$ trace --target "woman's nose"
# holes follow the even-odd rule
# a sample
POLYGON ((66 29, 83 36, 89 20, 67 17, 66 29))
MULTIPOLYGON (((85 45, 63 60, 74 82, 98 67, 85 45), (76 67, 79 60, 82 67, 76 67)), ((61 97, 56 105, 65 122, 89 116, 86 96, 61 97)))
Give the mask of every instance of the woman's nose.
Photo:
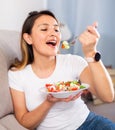
POLYGON ((51 30, 50 32, 50 36, 57 36, 57 34, 55 30, 51 30))

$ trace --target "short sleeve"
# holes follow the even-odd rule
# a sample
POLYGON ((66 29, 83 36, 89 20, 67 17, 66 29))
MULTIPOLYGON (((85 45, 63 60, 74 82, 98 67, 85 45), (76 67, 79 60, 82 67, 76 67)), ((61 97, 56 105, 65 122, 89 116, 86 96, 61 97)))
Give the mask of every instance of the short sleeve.
POLYGON ((21 83, 23 83, 23 80, 20 72, 18 71, 13 71, 9 70, 8 73, 9 87, 22 92, 24 91, 23 85, 22 87, 21 83))
POLYGON ((81 58, 83 57, 77 55, 73 55, 72 60, 72 65, 73 71, 72 69, 73 73, 74 73, 78 75, 79 77, 81 73, 88 65, 87 62, 83 59, 85 58, 81 58))

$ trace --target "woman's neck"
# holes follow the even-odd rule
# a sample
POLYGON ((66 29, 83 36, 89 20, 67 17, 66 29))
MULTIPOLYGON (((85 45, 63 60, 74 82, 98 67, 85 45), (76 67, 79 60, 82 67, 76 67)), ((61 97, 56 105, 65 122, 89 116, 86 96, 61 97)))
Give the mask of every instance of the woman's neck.
POLYGON ((33 72, 40 78, 46 78, 50 76, 54 71, 56 66, 56 57, 52 56, 53 57, 48 57, 40 58, 40 57, 33 62, 32 65, 33 72))

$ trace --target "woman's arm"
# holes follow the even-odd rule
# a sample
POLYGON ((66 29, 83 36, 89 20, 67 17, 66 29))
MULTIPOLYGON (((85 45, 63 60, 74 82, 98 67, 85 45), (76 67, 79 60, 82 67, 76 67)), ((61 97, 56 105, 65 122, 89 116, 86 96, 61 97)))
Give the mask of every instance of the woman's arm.
MULTIPOLYGON (((96 61, 92 62, 88 62, 88 67, 84 70, 80 76, 81 81, 84 82, 88 82, 91 86, 89 90, 94 94, 100 98, 101 100, 105 101, 110 102, 112 101, 114 97, 114 93, 112 81, 109 74, 103 64, 101 60, 97 62, 96 61)), ((95 53, 97 52, 96 48, 98 41, 100 37, 100 36, 96 29, 97 25, 97 23, 95 23, 91 26, 88 26, 86 30, 80 35, 79 39, 82 45, 82 50, 83 48, 84 55, 86 58, 89 57, 94 57, 95 53)))
POLYGON ((98 97, 102 100, 106 102, 112 102, 114 98, 114 91, 112 82, 108 72, 107 71, 101 61, 100 62, 90 63, 89 64, 87 68, 85 68, 85 70, 81 73, 80 78, 81 81, 90 84, 90 86, 89 91, 98 97))
POLYGON ((31 130, 36 128, 44 119, 49 111, 56 102, 67 102, 72 101, 76 99, 80 96, 81 96, 81 93, 80 93, 77 95, 73 97, 71 96, 67 98, 56 98, 51 95, 48 95, 42 104, 38 106, 38 107, 31 111, 28 111, 26 107, 25 98, 24 93, 16 90, 14 89, 9 89, 11 90, 11 94, 14 108, 14 112, 17 120, 18 120, 21 125, 31 130))
POLYGON ((33 129, 37 127, 43 120, 52 106, 53 106, 54 103, 47 100, 45 100, 42 104, 32 111, 28 111, 26 107, 25 98, 24 93, 13 89, 11 89, 12 100, 13 102, 15 115, 17 120, 18 120, 20 124, 29 129, 33 129))

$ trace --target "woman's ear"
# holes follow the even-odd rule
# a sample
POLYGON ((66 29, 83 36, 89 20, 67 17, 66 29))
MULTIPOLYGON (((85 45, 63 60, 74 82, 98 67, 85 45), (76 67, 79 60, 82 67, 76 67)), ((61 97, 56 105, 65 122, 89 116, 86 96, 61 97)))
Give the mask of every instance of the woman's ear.
POLYGON ((30 35, 28 33, 24 33, 23 36, 24 40, 30 45, 32 44, 32 40, 30 35))

